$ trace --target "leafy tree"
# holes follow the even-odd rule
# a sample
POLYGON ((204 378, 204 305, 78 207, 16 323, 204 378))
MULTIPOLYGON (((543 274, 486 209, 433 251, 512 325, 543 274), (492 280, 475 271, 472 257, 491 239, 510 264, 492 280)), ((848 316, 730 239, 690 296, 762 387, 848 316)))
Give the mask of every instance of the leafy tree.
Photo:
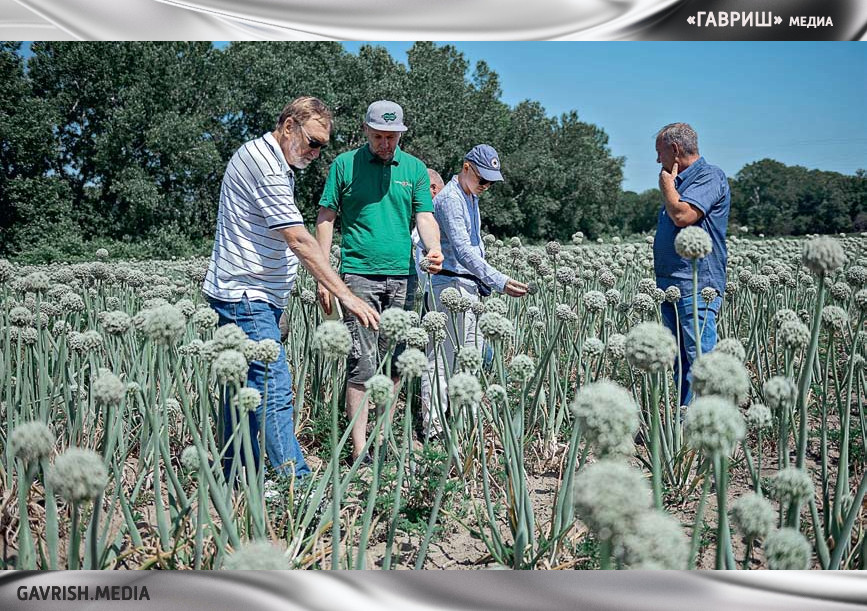
MULTIPOLYGON (((233 43, 221 50, 208 43, 34 43, 25 62, 19 43, 0 42, 0 215, 0 255, 30 253, 30 258, 56 258, 85 253, 95 245, 113 241, 129 253, 181 254, 210 243, 215 223, 222 175, 230 156, 244 142, 271 130, 285 104, 299 95, 319 96, 334 112, 331 146, 323 152, 321 160, 297 175, 297 201, 304 217, 312 224, 329 164, 338 153, 363 145, 361 120, 370 101, 387 98, 403 104, 409 129, 400 145, 448 178, 460 168, 464 153, 478 143, 489 143, 499 151, 506 178, 480 200, 485 230, 537 240, 566 239, 578 229, 589 236, 653 230, 661 203, 656 188, 639 194, 621 191, 624 158, 613 156, 603 127, 581 121, 577 110, 552 118, 538 101, 526 100, 511 108, 503 102, 499 76, 482 60, 473 65, 453 46, 419 42, 410 49, 406 64, 396 60, 382 47, 365 45, 356 56, 335 42, 233 43)), ((732 180, 732 221, 771 235, 867 230, 867 171, 861 169, 853 176, 786 165, 768 158, 746 165, 732 180)))
POLYGON ((92 43, 34 43, 29 73, 35 91, 52 109, 58 119, 56 130, 60 145, 53 169, 70 187, 85 238, 101 235, 138 238, 171 223, 195 235, 202 228, 213 225, 222 159, 220 152, 225 130, 219 111, 223 79, 215 78, 218 53, 209 43, 147 43, 112 44, 92 43))
POLYGON ((621 196, 617 204, 616 209, 614 228, 615 233, 622 234, 631 234, 652 231, 656 228, 659 213, 663 205, 662 195, 660 191, 654 188, 638 193, 631 191, 625 191, 621 196))
POLYGON ((855 174, 848 182, 847 189, 851 194, 852 209, 850 211, 850 215, 853 220, 852 228, 856 231, 867 231, 867 170, 863 169, 858 169, 855 174))
POLYGON ((55 173, 58 145, 54 130, 57 119, 48 103, 33 93, 31 82, 26 76, 24 62, 20 54, 20 43, 2 42, 0 46, 0 80, 4 85, 0 90, 0 207, 4 212, 0 216, 0 248, 8 253, 24 245, 56 239, 58 234, 79 233, 71 220, 72 199, 65 184, 55 173))
POLYGON ((860 213, 864 211, 864 203, 867 193, 863 172, 854 176, 847 176, 834 172, 807 169, 800 166, 789 166, 770 159, 764 159, 744 166, 732 182, 732 216, 734 221, 749 226, 752 230, 772 235, 797 235, 816 232, 829 233, 852 230, 860 213))

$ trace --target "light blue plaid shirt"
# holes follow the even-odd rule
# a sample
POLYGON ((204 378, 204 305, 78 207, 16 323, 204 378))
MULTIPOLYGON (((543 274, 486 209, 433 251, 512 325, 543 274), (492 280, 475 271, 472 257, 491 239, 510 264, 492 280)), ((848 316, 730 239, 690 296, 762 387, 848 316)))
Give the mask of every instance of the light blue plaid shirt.
MULTIPOLYGON (((503 292, 508 277, 494 268, 485 261, 485 252, 481 235, 478 196, 465 194, 459 185, 457 176, 454 176, 434 199, 434 214, 440 228, 440 236, 442 252, 444 257, 443 268, 456 273, 473 275, 486 285, 499 292, 503 292)), ((441 275, 432 275, 432 284, 445 284, 456 279, 441 275)), ((470 285, 475 285, 471 280, 458 279, 470 285)))

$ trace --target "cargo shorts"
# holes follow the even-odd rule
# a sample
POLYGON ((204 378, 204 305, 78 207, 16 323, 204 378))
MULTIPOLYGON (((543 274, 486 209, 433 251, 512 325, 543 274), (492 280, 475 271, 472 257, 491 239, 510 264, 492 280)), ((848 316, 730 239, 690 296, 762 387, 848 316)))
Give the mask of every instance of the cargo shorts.
MULTIPOLYGON (((366 275, 346 273, 341 277, 352 293, 363 300, 380 313, 392 307, 413 310, 418 281, 415 275, 396 276, 388 275, 366 275)), ((349 330, 352 337, 352 347, 347 359, 347 379, 349 383, 362 384, 377 373, 382 359, 388 351, 389 342, 382 337, 378 331, 361 325, 353 314, 347 311, 344 315, 344 323, 349 330)), ((391 374, 396 377, 396 360, 406 345, 402 342, 395 347, 391 362, 391 374)))

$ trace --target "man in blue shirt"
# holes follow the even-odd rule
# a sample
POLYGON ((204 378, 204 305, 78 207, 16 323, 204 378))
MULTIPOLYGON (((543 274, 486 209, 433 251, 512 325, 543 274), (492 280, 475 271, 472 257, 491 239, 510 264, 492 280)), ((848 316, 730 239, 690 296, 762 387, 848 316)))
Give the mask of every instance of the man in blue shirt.
POLYGON ((699 326, 702 354, 711 351, 717 343, 716 318, 720 310, 726 282, 726 235, 730 206, 730 190, 726 176, 720 168, 709 164, 699 155, 696 132, 687 123, 673 123, 662 128, 656 136, 657 162, 662 165, 659 177, 659 186, 665 203, 660 213, 653 247, 656 279, 658 288, 678 287, 682 298, 674 303, 667 301, 662 304, 663 322, 680 341, 680 353, 675 365, 675 374, 679 380, 681 404, 689 404, 692 399, 690 367, 697 353, 693 321, 693 300, 692 261, 677 254, 674 245, 675 238, 682 228, 694 225, 706 231, 711 238, 713 248, 709 256, 698 260, 698 291, 710 286, 718 294, 710 303, 698 296, 699 326))
MULTIPOLYGON (((443 257, 442 271, 431 278, 432 298, 434 309, 443 310, 440 296, 446 288, 452 287, 471 302, 479 302, 480 286, 515 297, 523 297, 527 292, 527 285, 510 278, 487 263, 480 228, 479 196, 488 190, 494 182, 503 181, 499 156, 493 147, 483 144, 476 146, 465 155, 461 171, 448 182, 434 200, 434 215, 440 228, 440 240, 443 257)), ((429 374, 422 377, 422 414, 426 434, 435 434, 439 429, 437 410, 431 405, 432 383, 435 370, 439 378, 438 389, 442 410, 446 407, 447 395, 446 362, 450 371, 453 366, 455 353, 463 346, 475 346, 482 349, 482 342, 476 331, 476 317, 472 310, 446 317, 448 332, 435 369, 434 351, 429 347, 429 374), (457 346, 451 339, 456 338, 457 346)))

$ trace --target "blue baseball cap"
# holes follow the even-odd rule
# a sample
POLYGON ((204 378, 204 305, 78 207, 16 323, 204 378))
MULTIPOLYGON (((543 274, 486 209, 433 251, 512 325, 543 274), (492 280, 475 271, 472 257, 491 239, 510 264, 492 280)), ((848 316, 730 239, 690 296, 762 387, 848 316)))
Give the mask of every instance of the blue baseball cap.
POLYGON ((489 181, 504 181, 503 177, 500 171, 501 167, 498 153, 492 146, 485 144, 480 144, 472 148, 465 156, 465 160, 474 164, 482 178, 489 181))

